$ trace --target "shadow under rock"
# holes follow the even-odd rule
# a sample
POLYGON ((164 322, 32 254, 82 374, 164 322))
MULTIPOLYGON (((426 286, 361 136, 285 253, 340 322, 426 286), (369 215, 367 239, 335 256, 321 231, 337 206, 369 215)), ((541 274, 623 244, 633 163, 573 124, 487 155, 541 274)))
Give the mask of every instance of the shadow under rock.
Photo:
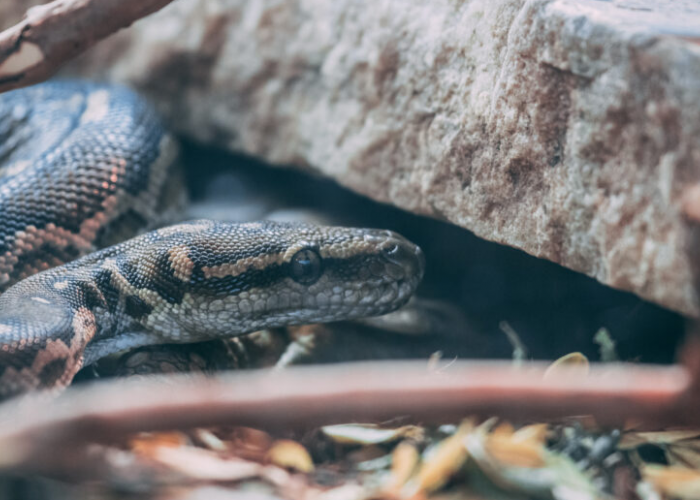
MULTIPOLYGON (((592 340, 599 328, 608 328, 622 359, 654 363, 672 363, 684 329, 684 321, 681 316, 640 299, 632 294, 612 289, 591 278, 512 248, 479 239, 466 230, 444 222, 411 214, 357 195, 327 179, 290 169, 270 167, 251 158, 186 143, 184 149, 190 194, 194 203, 207 203, 218 208, 218 215, 223 218, 247 219, 277 210, 309 210, 321 213, 335 223, 393 229, 423 247, 427 262, 426 274, 418 293, 422 297, 447 302, 457 307, 467 319, 467 327, 439 339, 406 339, 399 335, 394 342, 399 344, 424 343, 417 353, 403 352, 397 357, 423 357, 428 350, 440 348, 446 358, 510 358, 512 349, 498 324, 506 320, 518 334, 534 359, 552 359, 573 351, 581 351, 594 361, 598 359, 599 348, 592 340)), ((383 350, 387 341, 374 333, 367 345, 380 343, 383 350)))

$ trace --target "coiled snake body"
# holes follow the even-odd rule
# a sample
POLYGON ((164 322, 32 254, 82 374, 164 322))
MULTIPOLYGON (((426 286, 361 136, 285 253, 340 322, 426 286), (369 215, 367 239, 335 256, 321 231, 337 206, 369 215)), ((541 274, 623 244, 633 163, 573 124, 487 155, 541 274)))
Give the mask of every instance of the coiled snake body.
POLYGON ((166 212, 179 204, 179 177, 172 168, 177 148, 152 111, 139 97, 125 88, 77 82, 53 82, 0 95, 0 250, 0 318, 0 399, 35 389, 59 389, 66 386, 80 368, 108 354, 139 346, 163 343, 185 343, 242 334, 267 327, 329 321, 382 314, 398 308, 408 300, 422 277, 424 262, 419 248, 391 231, 263 222, 236 224, 201 220, 159 229, 112 246, 108 245, 159 223, 166 212))

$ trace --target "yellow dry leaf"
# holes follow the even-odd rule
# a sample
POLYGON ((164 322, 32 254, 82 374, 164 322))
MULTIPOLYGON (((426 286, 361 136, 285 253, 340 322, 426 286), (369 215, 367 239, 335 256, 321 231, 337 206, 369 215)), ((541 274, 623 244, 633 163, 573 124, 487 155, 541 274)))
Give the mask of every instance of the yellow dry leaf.
POLYGON ((520 428, 516 431, 510 423, 501 423, 492 430, 493 419, 484 423, 475 431, 483 439, 485 451, 490 455, 491 459, 501 462, 505 465, 523 467, 541 467, 543 463, 543 455, 548 426, 544 424, 536 424, 520 428))
POLYGON ((568 374, 587 375, 589 372, 589 362, 585 355, 579 352, 574 352, 559 358, 552 363, 545 372, 544 377, 545 379, 553 377, 564 372, 568 374))
POLYGON ((468 453, 463 443, 464 437, 472 431, 474 427, 473 421, 464 421, 454 434, 441 442, 430 456, 425 459, 415 479, 407 485, 407 489, 412 495, 437 491, 447 483, 464 465, 468 457, 468 453))
POLYGON ((307 450, 300 444, 292 440, 279 440, 274 442, 267 455, 269 461, 278 466, 299 471, 300 472, 309 473, 314 470, 313 462, 307 450))
POLYGON ((489 434, 488 421, 474 430, 465 437, 464 442, 472 460, 481 471, 496 485, 506 490, 525 494, 538 498, 562 497, 555 495, 555 491, 576 491, 578 499, 592 500, 597 498, 594 485, 581 473, 569 458, 548 452, 538 440, 541 430, 537 432, 533 429, 526 429, 520 437, 521 441, 515 438, 515 432, 511 437, 504 433, 496 434, 489 434))
POLYGON ((515 433, 515 429, 511 423, 507 422, 501 422, 490 432, 494 435, 500 435, 511 436, 515 433))
POLYGON ((513 434, 513 440, 516 442, 527 442, 544 446, 547 436, 549 428, 548 424, 534 424, 532 425, 526 426, 519 429, 513 434))
POLYGON ((654 486, 658 491, 666 496, 686 500, 697 500, 700 496, 700 471, 676 467, 648 466, 642 469, 642 473, 643 479, 654 486))
POLYGON ((153 456, 158 449, 163 447, 170 448, 185 446, 189 443, 186 435, 180 432, 141 433, 129 440, 129 448, 135 453, 146 456, 153 456))
POLYGON ((418 465, 420 459, 420 455, 416 447, 411 443, 407 441, 403 441, 395 448, 392 457, 391 472, 383 491, 393 495, 398 495, 401 488, 410 478, 418 465))
POLYGON ((532 440, 527 440, 521 441, 514 439, 515 435, 511 436, 495 435, 489 435, 485 441, 485 447, 486 451, 492 458, 501 463, 508 466, 535 468, 544 466, 543 447, 539 442, 532 440))

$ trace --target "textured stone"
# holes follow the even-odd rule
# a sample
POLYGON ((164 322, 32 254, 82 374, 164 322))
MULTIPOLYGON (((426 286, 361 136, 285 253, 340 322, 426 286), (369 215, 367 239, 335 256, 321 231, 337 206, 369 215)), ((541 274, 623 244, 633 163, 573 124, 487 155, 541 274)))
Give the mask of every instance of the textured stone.
POLYGON ((693 220, 700 208, 700 133, 700 6, 692 1, 494 0, 395 0, 181 0, 97 47, 80 62, 82 71, 129 82, 141 88, 158 103, 174 128, 197 140, 262 157, 269 162, 313 168, 356 191, 414 212, 445 218, 485 238, 507 244, 595 277, 599 280, 695 317, 699 314, 697 279, 700 237, 693 220), (682 207, 691 207, 684 218, 682 207))
POLYGON ((0 2, 0 29, 4 30, 15 24, 19 21, 29 8, 44 3, 40 0, 10 0, 6 1, 0 2))

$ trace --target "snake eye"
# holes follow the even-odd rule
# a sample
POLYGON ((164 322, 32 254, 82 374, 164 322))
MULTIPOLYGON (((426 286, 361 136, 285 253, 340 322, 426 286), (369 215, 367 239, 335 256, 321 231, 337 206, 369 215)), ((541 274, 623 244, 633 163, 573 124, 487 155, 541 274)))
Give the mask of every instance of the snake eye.
POLYGON ((306 285, 310 285, 316 282, 322 274, 321 258, 316 251, 309 249, 304 249, 299 251, 292 257, 291 264, 291 277, 298 283, 306 285))

